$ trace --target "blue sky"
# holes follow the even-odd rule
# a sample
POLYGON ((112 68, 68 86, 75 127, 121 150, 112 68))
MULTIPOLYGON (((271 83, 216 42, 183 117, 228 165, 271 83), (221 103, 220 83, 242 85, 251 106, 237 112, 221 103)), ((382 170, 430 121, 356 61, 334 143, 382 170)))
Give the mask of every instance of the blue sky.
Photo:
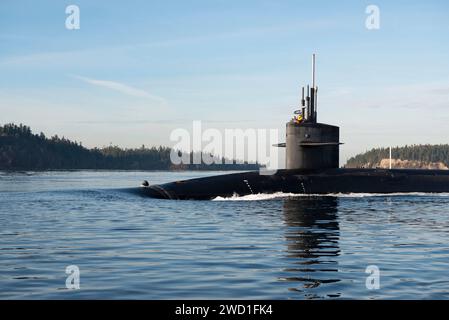
POLYGON ((2 0, 0 7, 0 123, 21 122, 31 126, 34 131, 63 135, 90 147, 116 144, 125 147, 136 147, 142 145, 171 145, 169 134, 175 128, 191 128, 193 120, 202 120, 205 127, 223 128, 279 128, 282 141, 286 124, 299 98, 300 86, 310 82, 310 55, 317 53, 317 77, 319 89, 319 121, 341 126, 341 163, 350 156, 374 147, 423 143, 449 143, 449 4, 445 1, 321 1, 113 1, 44 1, 2 0), (365 29, 366 7, 372 3, 380 8, 380 30, 365 29), (67 30, 65 8, 72 3, 80 7, 80 30, 67 30))

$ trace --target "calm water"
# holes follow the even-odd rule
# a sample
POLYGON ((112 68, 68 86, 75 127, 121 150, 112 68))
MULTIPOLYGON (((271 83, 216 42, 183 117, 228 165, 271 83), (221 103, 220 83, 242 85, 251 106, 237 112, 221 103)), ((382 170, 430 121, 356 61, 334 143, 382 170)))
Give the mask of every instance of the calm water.
POLYGON ((175 201, 144 198, 135 193, 135 187, 144 179, 157 183, 178 179, 224 173, 110 172, 79 171, 75 172, 15 173, 0 173, 0 299, 30 298, 65 299, 105 298, 110 299, 208 299, 213 298, 236 299, 332 299, 336 298, 391 299, 449 299, 449 195, 425 195, 306 197, 271 198, 262 196, 221 201, 175 201), (80 270, 80 290, 67 290, 65 267, 76 264, 80 270), (380 270, 380 289, 367 290, 365 267, 375 264, 380 270))

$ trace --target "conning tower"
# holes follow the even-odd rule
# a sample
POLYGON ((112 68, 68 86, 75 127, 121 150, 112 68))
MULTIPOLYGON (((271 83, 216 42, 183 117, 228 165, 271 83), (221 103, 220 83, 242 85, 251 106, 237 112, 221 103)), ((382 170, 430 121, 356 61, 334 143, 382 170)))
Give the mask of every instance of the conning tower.
POLYGON ((317 93, 318 89, 315 82, 315 54, 312 55, 312 85, 307 87, 306 96, 304 87, 302 87, 302 95, 300 109, 295 111, 295 115, 293 119, 286 124, 286 169, 316 169, 339 168, 339 127, 321 123, 317 123, 317 93))

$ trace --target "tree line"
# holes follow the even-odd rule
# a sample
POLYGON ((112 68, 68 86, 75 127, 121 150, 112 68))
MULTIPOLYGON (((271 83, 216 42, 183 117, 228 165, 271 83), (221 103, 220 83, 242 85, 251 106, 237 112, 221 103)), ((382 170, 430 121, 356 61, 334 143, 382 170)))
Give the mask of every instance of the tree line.
MULTIPOLYGON (((189 164, 173 165, 170 159, 171 148, 162 146, 149 148, 145 147, 125 149, 114 146, 90 149, 86 148, 80 143, 55 135, 47 139, 44 133, 34 134, 29 126, 10 123, 0 127, 0 170, 55 170, 88 169, 131 170, 257 170, 260 166, 256 163, 237 163, 221 157, 221 162, 209 165, 203 164, 189 164), (229 162, 233 164, 224 164, 229 162)), ((190 160, 195 155, 190 152, 190 160)))
MULTIPOLYGON (((432 162, 441 162, 447 166, 449 166, 449 145, 447 144, 433 145, 428 144, 424 145, 414 145, 392 148, 392 158, 403 160, 413 160, 425 163, 432 162)), ((372 167, 378 165, 382 159, 389 158, 389 148, 374 148, 374 149, 350 158, 344 167, 354 167, 358 168, 363 167, 372 167)))

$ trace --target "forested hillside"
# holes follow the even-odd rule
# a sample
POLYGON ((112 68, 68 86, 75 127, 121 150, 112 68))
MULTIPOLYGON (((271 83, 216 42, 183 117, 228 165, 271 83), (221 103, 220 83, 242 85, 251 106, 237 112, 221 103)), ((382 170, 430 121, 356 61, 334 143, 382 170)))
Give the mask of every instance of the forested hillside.
MULTIPOLYGON (((448 143, 443 145, 415 145, 392 148, 392 158, 396 160, 395 163, 406 165, 407 164, 412 165, 416 168, 419 164, 423 167, 440 167, 442 166, 449 167, 449 147, 448 143)), ((349 159, 344 167, 355 168, 373 168, 381 166, 384 162, 381 161, 389 158, 389 148, 376 148, 356 156, 349 159)))
POLYGON ((176 166, 171 163, 170 156, 171 149, 163 146, 147 148, 143 146, 136 149, 123 149, 116 146, 101 148, 87 149, 77 142, 55 136, 48 138, 42 133, 34 135, 30 127, 23 125, 7 124, 0 127, 0 170, 36 170, 59 169, 109 169, 134 170, 255 170, 260 167, 256 164, 217 164, 207 165, 203 164, 195 165, 182 165, 176 166))

